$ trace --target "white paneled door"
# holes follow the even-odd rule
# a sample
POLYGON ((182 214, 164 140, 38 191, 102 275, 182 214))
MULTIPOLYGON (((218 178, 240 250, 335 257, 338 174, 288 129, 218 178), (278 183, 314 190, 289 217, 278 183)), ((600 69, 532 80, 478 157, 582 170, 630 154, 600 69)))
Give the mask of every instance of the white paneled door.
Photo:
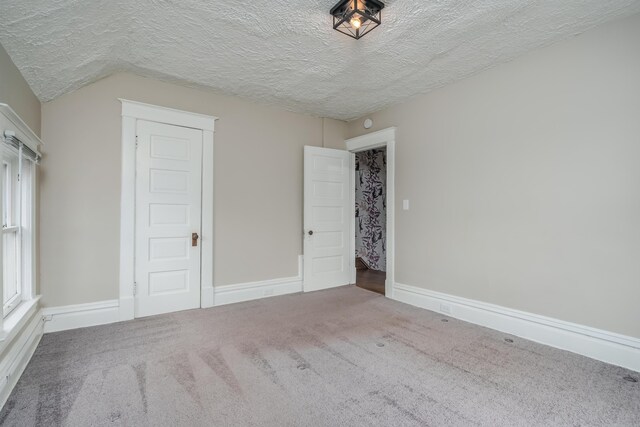
POLYGON ((137 123, 136 178, 135 294, 135 316, 140 317, 200 307, 200 287, 201 247, 200 242, 201 220, 202 145, 204 132, 194 129, 140 120, 137 123))
POLYGON ((351 218, 352 210, 350 192, 352 154, 346 151, 315 147, 305 146, 304 151, 304 291, 312 291, 350 284, 352 265, 355 259, 355 254, 351 252, 351 218))

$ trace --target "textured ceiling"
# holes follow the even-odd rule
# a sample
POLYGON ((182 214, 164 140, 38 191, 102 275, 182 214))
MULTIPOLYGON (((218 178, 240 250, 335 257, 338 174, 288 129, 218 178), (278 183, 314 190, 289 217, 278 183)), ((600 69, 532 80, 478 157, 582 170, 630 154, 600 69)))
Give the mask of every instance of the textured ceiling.
POLYGON ((640 12, 640 0, 549 0, 529 1, 507 0, 388 0, 383 15, 383 24, 358 42, 333 30, 328 12, 335 0, 134 0, 0 0, 0 40, 39 98, 47 101, 117 71, 127 71, 235 95, 313 115, 343 119, 356 118, 417 94, 423 93, 534 49, 581 32, 602 22, 640 12))

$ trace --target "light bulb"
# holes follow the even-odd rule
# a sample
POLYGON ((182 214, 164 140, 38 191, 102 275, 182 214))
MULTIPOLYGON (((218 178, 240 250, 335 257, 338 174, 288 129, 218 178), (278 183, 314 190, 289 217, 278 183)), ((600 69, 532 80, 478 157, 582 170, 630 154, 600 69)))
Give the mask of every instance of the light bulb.
POLYGON ((361 27, 361 23, 360 19, 356 17, 357 18, 352 18, 350 21, 350 25, 355 29, 357 30, 358 29, 361 27))

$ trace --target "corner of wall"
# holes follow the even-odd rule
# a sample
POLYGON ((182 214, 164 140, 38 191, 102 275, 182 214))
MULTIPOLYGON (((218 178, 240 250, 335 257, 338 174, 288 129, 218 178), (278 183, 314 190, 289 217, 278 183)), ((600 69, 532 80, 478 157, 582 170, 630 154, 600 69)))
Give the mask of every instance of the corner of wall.
POLYGON ((41 105, 40 101, 34 93, 28 83, 14 63, 6 50, 0 44, 0 75, 3 77, 0 80, 0 102, 8 104, 25 122, 37 136, 41 137, 41 105))
POLYGON ((348 123, 340 120, 328 118, 322 118, 322 145, 324 148, 345 149, 344 141, 347 135, 347 127, 348 123))

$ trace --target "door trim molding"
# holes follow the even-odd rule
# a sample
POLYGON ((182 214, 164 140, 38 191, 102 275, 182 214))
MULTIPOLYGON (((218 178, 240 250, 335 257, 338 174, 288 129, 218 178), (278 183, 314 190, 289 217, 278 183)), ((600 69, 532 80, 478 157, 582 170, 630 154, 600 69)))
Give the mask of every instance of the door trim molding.
POLYGON ((201 260, 208 260, 201 263, 201 308, 214 307, 213 274, 213 196, 214 157, 213 153, 214 131, 216 117, 118 98, 122 105, 122 136, 120 234, 119 304, 118 315, 119 320, 132 320, 135 315, 134 292, 135 250, 135 183, 136 161, 136 120, 144 120, 172 125, 203 130, 202 204, 201 248, 201 260))
POLYGON ((119 98, 122 104, 122 117, 132 117, 138 119, 197 129, 205 131, 206 130, 213 132, 215 123, 217 117, 160 106, 119 98))
MULTIPOLYGON (((395 157, 396 127, 390 127, 385 129, 346 140, 345 141, 346 150, 352 153, 378 148, 386 147, 387 165, 386 188, 387 192, 386 221, 386 233, 387 237, 386 246, 387 259, 386 261, 387 267, 385 285, 385 296, 394 299, 395 259, 395 157)), ((351 164, 352 184, 350 189, 351 195, 352 223, 350 236, 352 252, 354 256, 354 262, 352 266, 352 283, 356 282, 355 254, 355 159, 351 164)))

